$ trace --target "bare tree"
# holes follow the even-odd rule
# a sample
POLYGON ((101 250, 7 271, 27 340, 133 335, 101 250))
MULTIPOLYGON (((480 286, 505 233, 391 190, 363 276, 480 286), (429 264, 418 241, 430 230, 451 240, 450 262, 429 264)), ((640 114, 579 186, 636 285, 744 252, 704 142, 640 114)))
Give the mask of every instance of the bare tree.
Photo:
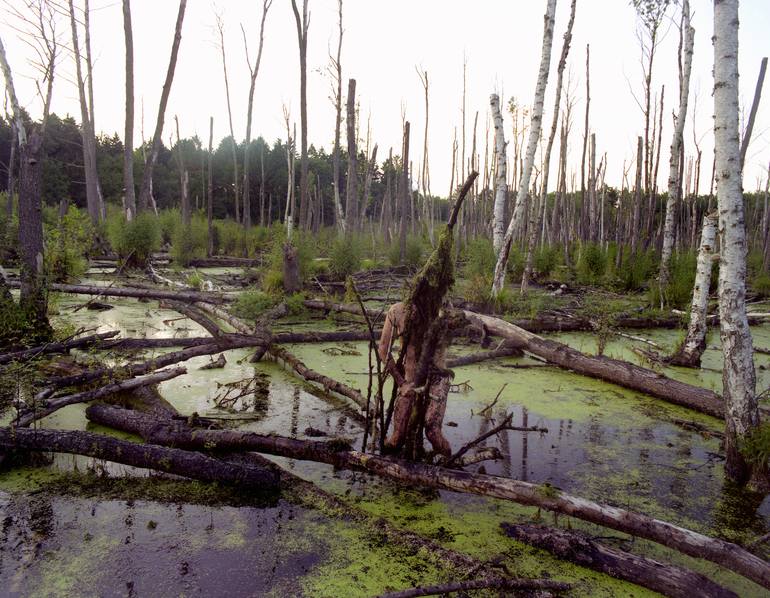
POLYGON ((490 104, 495 132, 495 195, 493 215, 493 245, 495 253, 499 253, 502 246, 505 230, 505 211, 507 192, 507 168, 506 145, 502 113, 500 109, 499 96, 493 93, 490 97, 490 104))
POLYGON ((422 189, 423 203, 423 216, 428 231, 429 239, 432 246, 434 243, 433 218, 433 212, 432 205, 429 198, 430 194, 430 182, 428 158, 428 138, 429 116, 429 83, 428 74, 426 70, 416 69, 424 90, 425 106, 425 122, 422 166, 420 180, 422 189))
POLYGON ((175 26, 175 30, 167 73, 163 87, 158 111, 155 130, 152 141, 151 151, 145 166, 139 198, 138 207, 140 211, 147 210, 150 202, 152 176, 155 163, 156 163, 161 144, 165 113, 169 95, 174 76, 179 47, 181 42, 181 34, 187 0, 180 0, 179 8, 175 26))
POLYGON ((741 169, 744 166, 746 153, 749 145, 758 108, 767 67, 768 58, 763 56, 761 63, 753 100, 744 136, 741 143, 740 159, 741 169))
POLYGON ((19 246, 21 258, 20 276, 21 280, 20 304, 33 331, 33 336, 43 339, 50 338, 52 331, 47 316, 47 295, 44 283, 44 251, 42 217, 42 171, 45 158, 44 141, 52 97, 54 76, 59 50, 56 13, 46 0, 26 0, 23 13, 14 9, 13 13, 22 23, 21 32, 33 47, 37 57, 32 64, 39 74, 36 86, 43 103, 43 115, 39 124, 25 125, 13 82, 12 73, 3 42, 0 37, 0 68, 5 79, 6 92, 10 101, 15 132, 18 142, 20 170, 19 177, 19 246))
POLYGON ((133 38, 130 5, 130 0, 123 0, 123 15, 125 46, 125 107, 124 158, 123 178, 124 182, 124 205, 127 219, 132 220, 136 213, 136 201, 133 164, 134 95, 133 64, 133 38))
POLYGON ((720 326, 724 364, 723 369, 723 393, 726 417, 726 457, 725 472, 730 479, 743 483, 750 481, 756 486, 768 487, 767 464, 748 462, 740 449, 740 444, 760 426, 760 417, 755 390, 756 381, 751 333, 747 321, 745 300, 746 286, 746 257, 747 253, 740 159, 738 71, 738 0, 714 1, 714 118, 716 174, 720 241, 719 298, 720 326))
POLYGON ((176 152, 176 156, 180 179, 180 190, 182 223, 185 227, 189 227, 191 223, 191 208, 189 196, 189 174, 185 166, 182 143, 180 135, 179 121, 176 114, 174 118, 175 122, 177 135, 176 152))
POLYGON ((210 118, 210 130, 208 150, 207 195, 207 214, 208 238, 207 253, 209 257, 213 255, 214 251, 213 211, 213 124, 214 120, 212 115, 210 118))
POLYGON ((544 23, 543 44, 541 61, 535 93, 535 98, 524 168, 519 186, 513 215, 509 223, 496 263, 492 288, 492 293, 495 297, 502 291, 505 280, 506 267, 511 246, 514 235, 518 233, 525 213, 526 196, 528 192, 535 155, 540 136, 545 91, 549 72, 551 51, 555 21, 556 0, 548 0, 544 23))
POLYGON ((675 230, 675 216, 676 208, 680 199, 681 187, 680 171, 681 173, 680 156, 682 152, 684 129, 687 114, 690 78, 693 52, 694 36, 695 30, 690 24, 690 11, 689 0, 683 0, 681 31, 682 47, 680 61, 682 67, 680 81, 680 95, 679 110, 675 120, 675 128, 672 139, 669 165, 668 194, 666 205, 662 252, 660 266, 660 278, 661 292, 668 285, 670 272, 669 267, 674 244, 675 230))
POLYGON ((250 183, 249 179, 250 167, 250 156, 251 134, 253 110, 253 103, 256 81, 260 66, 264 42, 264 31, 267 14, 273 0, 263 0, 263 9, 260 27, 259 43, 256 60, 254 66, 252 67, 245 28, 241 27, 242 31, 247 64, 250 72, 250 84, 248 100, 246 136, 245 140, 244 151, 243 178, 244 178, 243 189, 243 226, 248 229, 251 225, 250 183))
POLYGON ((346 193, 346 231, 357 231, 358 198, 357 179, 357 150, 356 117, 355 101, 356 79, 349 79, 346 113, 348 165, 347 170, 346 193))
POLYGON ((344 234, 346 229, 346 220, 343 210, 339 186, 340 182, 340 143, 342 112, 342 77, 341 56, 343 35, 342 0, 338 0, 338 20, 339 34, 336 58, 330 55, 330 62, 329 71, 333 80, 332 92, 336 113, 334 146, 332 159, 333 165, 333 183, 336 225, 339 232, 344 234))
POLYGON ((301 134, 300 179, 300 228, 304 229, 308 228, 308 217, 310 198, 308 191, 308 167, 307 144, 307 44, 309 23, 308 0, 303 0, 301 17, 297 7, 296 0, 292 0, 292 8, 294 13, 298 38, 300 67, 300 130, 301 134))

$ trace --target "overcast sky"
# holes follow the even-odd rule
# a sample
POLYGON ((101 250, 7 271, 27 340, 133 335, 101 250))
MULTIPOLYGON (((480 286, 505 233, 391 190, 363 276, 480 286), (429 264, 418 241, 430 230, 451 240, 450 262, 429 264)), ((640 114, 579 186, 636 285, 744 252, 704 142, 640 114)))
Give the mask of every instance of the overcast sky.
MULTIPOLYGON (((467 145, 469 154, 474 114, 479 111, 479 145, 482 156, 488 118, 488 95, 495 90, 524 104, 532 103, 541 50, 545 0, 391 0, 387 2, 344 0, 343 79, 356 78, 364 137, 368 118, 382 158, 391 147, 400 154, 402 109, 412 125, 411 153, 416 171, 422 152, 424 121, 423 89, 415 69, 416 65, 428 71, 430 83, 429 158, 433 193, 445 195, 449 186, 454 129, 460 137, 463 59, 467 60, 467 145)), ((569 158, 572 169, 580 162, 585 91, 585 44, 591 45, 591 128, 596 134, 598 155, 608 154, 607 184, 620 185, 623 162, 635 159, 636 136, 643 133, 643 117, 631 91, 642 98, 640 55, 636 15, 628 0, 578 0, 568 69, 576 102, 569 158)), ((179 117, 183 137, 197 133, 207 144, 209 116, 213 115, 215 143, 229 133, 220 52, 215 41, 214 10, 223 13, 236 138, 244 138, 249 78, 240 26, 246 27, 252 53, 256 52, 262 5, 260 0, 189 0, 163 138, 167 144, 174 115, 179 117)), ((264 52, 255 95, 253 132, 271 141, 285 137, 282 104, 289 105, 293 119, 299 122, 299 73, 296 29, 290 0, 274 0, 267 17, 264 52)), ((136 142, 140 141, 140 108, 143 101, 145 137, 151 135, 167 66, 178 4, 175 0, 132 0, 135 59, 136 142)), ((96 129, 111 135, 124 129, 124 40, 120 0, 91 0, 96 129)), ((308 101, 310 143, 331 149, 334 135, 334 108, 330 99, 329 52, 337 49, 337 0, 309 0, 308 101)), ((693 153, 693 133, 704 151, 701 191, 708 190, 713 143, 712 124, 713 8, 710 0, 690 0, 696 32, 690 102, 685 138, 687 155, 693 153)), ((740 98, 748 114, 761 57, 770 53, 770 0, 742 0, 740 4, 740 98)), ((666 86, 663 145, 659 182, 665 187, 673 113, 678 103, 677 62, 678 28, 669 20, 662 26, 665 36, 656 56, 654 87, 666 86)), ((21 103, 36 117, 41 112, 28 61, 29 53, 6 15, 0 25, 21 103)), ((770 154, 770 98, 762 101, 747 159, 744 186, 749 191, 764 183, 770 154)), ((80 117, 71 57, 63 59, 53 101, 54 112, 80 117)), ((569 13, 569 0, 559 0, 544 123, 550 127, 556 66, 569 13)), ((69 43, 69 22, 59 24, 65 43, 69 43)), ((505 113, 506 135, 510 136, 511 120, 505 113)), ((678 24, 678 8, 668 11, 678 24)), ((549 187, 553 189, 556 169, 554 164, 549 187)))

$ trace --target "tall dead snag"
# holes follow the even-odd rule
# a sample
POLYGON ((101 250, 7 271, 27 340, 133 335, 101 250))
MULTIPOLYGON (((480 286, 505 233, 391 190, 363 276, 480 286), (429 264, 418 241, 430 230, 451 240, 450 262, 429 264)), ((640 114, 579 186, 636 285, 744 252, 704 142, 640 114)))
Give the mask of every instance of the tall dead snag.
POLYGON ((740 159, 741 169, 744 166, 746 153, 749 145, 758 108, 767 67, 768 58, 763 56, 760 66, 760 71, 758 77, 753 100, 743 139, 742 138, 740 153, 740 159))
POLYGON ((166 108, 172 85, 181 38, 181 34, 187 0, 180 0, 173 41, 168 68, 162 91, 150 153, 145 165, 138 203, 138 210, 143 211, 148 209, 150 205, 151 185, 154 167, 160 150, 166 108))
POLYGON ((175 121, 177 137, 176 152, 176 156, 180 180, 180 207, 183 225, 189 229, 191 222, 191 208, 189 196, 189 174, 185 166, 182 144, 180 133, 178 117, 175 115, 174 119, 175 121))
POLYGON ((715 164, 720 237, 719 304, 722 347, 724 360, 723 373, 723 393, 726 415, 726 472, 729 478, 740 483, 749 482, 758 487, 768 488, 767 463, 749 462, 741 452, 740 445, 761 425, 755 390, 756 379, 753 359, 752 338, 747 319, 745 302, 747 245, 746 241, 739 140, 738 53, 738 0, 722 0, 714 3, 714 72, 715 164))
POLYGON ((671 357, 670 362, 675 365, 691 367, 699 367, 702 355, 706 348, 707 316, 709 292, 716 240, 717 222, 717 217, 715 213, 704 216, 701 237, 701 242, 697 262, 697 268, 690 313, 690 319, 686 338, 675 354, 671 357))
POLYGON ((346 221, 342 206, 341 194, 339 189, 340 179, 340 136, 342 113, 342 78, 341 55, 343 35, 342 6, 342 0, 338 0, 338 20, 339 34, 336 58, 330 56, 331 64, 329 68, 334 84, 332 88, 332 92, 336 110, 334 146, 332 158, 333 168, 333 184, 336 225, 339 233, 344 234, 346 230, 346 221))
POLYGON ((12 74, 3 43, 0 38, 0 66, 5 80, 6 94, 10 101, 15 131, 18 141, 20 167, 18 201, 20 265, 20 304, 33 337, 47 341, 52 332, 47 316, 47 295, 44 283, 44 250, 42 216, 42 169, 45 158, 44 141, 52 96, 55 66, 58 58, 59 42, 54 11, 46 2, 31 5, 33 14, 16 14, 29 28, 29 36, 39 60, 32 64, 41 75, 38 90, 46 89, 43 98, 43 116, 40 124, 32 124, 28 130, 25 125, 13 82, 12 74))
MULTIPOLYGON (((86 186, 87 205, 89 214, 93 223, 98 223, 102 215, 100 190, 96 165, 96 144, 93 120, 87 97, 86 83, 82 68, 77 22, 73 0, 68 0, 72 39, 72 47, 76 69, 76 81, 78 89, 81 113, 81 128, 82 148, 86 186)), ((88 14, 88 3, 86 2, 85 14, 88 14)), ((86 36, 90 35, 86 28, 86 36)), ((89 90, 91 85, 89 75, 89 90)), ((92 92, 88 96, 92 98, 92 92)))
POLYGON ((348 231, 355 231, 357 228, 358 200, 357 179, 357 150, 356 127, 355 122, 356 116, 355 101, 356 79, 349 79, 346 111, 347 145, 348 159, 346 189, 346 227, 348 231))
POLYGON ((215 15, 217 29, 219 36, 219 46, 222 60, 223 70, 229 126, 233 167, 234 214, 236 222, 241 222, 240 211, 240 182, 237 151, 237 144, 234 132, 228 74, 227 68, 225 42, 224 29, 224 23, 220 14, 215 15))
POLYGON ((493 246, 495 253, 499 253, 502 246, 505 232, 505 209, 507 194, 507 167, 506 146, 503 119, 500 107, 500 102, 498 94, 491 94, 490 103, 495 133, 495 194, 493 214, 493 246))
POLYGON ((541 61, 535 92, 535 96, 528 142, 522 175, 518 190, 513 214, 506 231, 496 263, 492 288, 492 295, 496 296, 502 291, 505 281, 506 267, 514 235, 518 234, 525 214, 526 198, 529 188, 536 150, 539 141, 542 122, 544 99, 548 78, 555 19, 556 0, 548 0, 544 23, 543 43, 541 61))
POLYGON ((208 235, 207 256, 211 257, 214 252, 213 210, 213 124, 214 120, 212 115, 210 118, 210 130, 207 161, 207 221, 208 235))
MULTIPOLYGON (((379 354, 398 386, 397 396, 392 408, 392 432, 384 445, 387 450, 401 453, 413 459, 423 455, 423 430, 436 452, 447 457, 451 456, 451 448, 441 432, 451 374, 446 368, 445 353, 449 338, 449 329, 453 327, 456 315, 444 309, 444 298, 454 282, 453 229, 463 202, 478 175, 475 171, 470 174, 461 191, 450 215, 446 228, 439 237, 436 248, 415 278, 407 300, 403 303, 396 304, 389 310, 380 339, 379 354), (390 355, 392 343, 398 336, 401 340, 400 356, 396 362, 390 355)), ((388 422, 380 424, 383 431, 387 430, 388 422)))
POLYGON ((418 75, 424 90, 425 108, 425 122, 422 164, 420 180, 422 190, 423 208, 423 216, 431 245, 434 245, 434 227, 433 222, 434 214, 432 201, 430 198, 430 179, 428 159, 429 96, 429 85, 428 72, 423 70, 417 69, 418 75))
POLYGON ((682 54, 680 58, 681 70, 679 111, 676 116, 669 163, 668 194, 666 205, 662 252, 659 272, 661 292, 664 293, 670 277, 670 263, 675 237, 675 216, 676 208, 680 199, 681 187, 681 174, 680 156, 683 152, 683 136, 688 106, 689 86, 692 61, 695 29, 690 25, 690 9, 688 0, 684 0, 682 7, 682 54))
POLYGON ((253 103, 256 81, 260 66, 264 42, 264 33, 266 17, 273 0, 263 0, 263 9, 260 27, 259 44, 255 63, 252 67, 245 30, 242 29, 247 65, 250 72, 250 83, 248 99, 246 134, 244 149, 243 180, 243 225, 246 229, 251 227, 250 183, 249 179, 250 169, 250 155, 253 103))
POLYGON ((125 46, 125 121, 124 144, 124 167, 123 171, 124 189, 124 207, 127 220, 132 220, 136 214, 136 199, 133 167, 134 163, 133 150, 134 104, 133 57, 133 39, 130 6, 130 0, 123 0, 123 15, 125 46))
POLYGON ((405 120, 403 128, 403 136, 401 170, 398 188, 399 188, 399 209, 398 213, 399 221, 399 255, 400 263, 404 263, 406 254, 407 236, 407 215, 409 211, 409 204, 411 193, 411 188, 409 176, 409 157, 410 135, 410 122, 405 120))
POLYGON ((563 75, 566 65, 566 61, 569 54, 576 8, 576 0, 572 0, 570 17, 564 37, 563 45, 557 69, 557 79, 551 128, 543 160, 543 176, 542 180, 539 207, 539 217, 531 219, 524 272, 522 276, 521 287, 522 294, 526 292, 532 269, 532 263, 534 250, 540 225, 545 220, 545 216, 551 152, 556 134, 559 115, 559 110, 563 80, 563 75))
POLYGON ((309 214, 310 200, 308 178, 307 128, 307 44, 309 23, 308 0, 303 0, 301 17, 297 7, 296 0, 292 0, 292 7, 295 18, 299 49, 300 71, 300 132, 301 136, 300 177, 300 218, 299 225, 302 230, 307 230, 309 223, 309 214))

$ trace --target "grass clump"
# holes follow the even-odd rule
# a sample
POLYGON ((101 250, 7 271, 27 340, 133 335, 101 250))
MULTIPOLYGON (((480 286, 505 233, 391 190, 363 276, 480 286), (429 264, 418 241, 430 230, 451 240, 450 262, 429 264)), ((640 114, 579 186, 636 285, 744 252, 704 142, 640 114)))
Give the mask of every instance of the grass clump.
POLYGON ((669 282, 663 289, 658 281, 651 281, 649 297, 651 305, 665 305, 673 308, 686 309, 691 301, 696 272, 696 256, 693 251, 672 254, 669 268, 669 282))
POLYGON ((186 226, 182 222, 177 222, 172 233, 171 257, 176 265, 184 267, 188 266, 192 260, 205 258, 207 254, 208 244, 208 230, 207 221, 203 218, 197 216, 191 219, 190 225, 186 226))
POLYGON ((763 468, 767 467, 770 456, 770 424, 764 423, 755 428, 739 442, 739 450, 747 462, 759 468, 763 468))
POLYGON ((560 253, 558 247, 545 246, 538 249, 533 257, 533 263, 534 269, 538 276, 545 278, 550 277, 553 272, 560 263, 560 253))
POLYGON ((329 257, 328 270, 335 278, 342 280, 355 273, 361 269, 361 249, 359 241, 348 234, 344 237, 338 238, 332 245, 329 257))
POLYGON ((78 277, 84 274, 88 267, 87 255, 92 245, 94 237, 94 230, 88 215, 71 205, 60 221, 54 226, 47 227, 46 234, 45 271, 49 280, 56 282, 63 282, 72 277, 78 277))
POLYGON ((490 282, 488 286, 491 288, 491 277, 494 271, 496 261, 496 257, 492 243, 489 239, 480 237, 474 239, 469 242, 465 249, 465 256, 466 260, 463 269, 463 273, 468 279, 481 278, 489 278, 490 282))
POLYGON ((599 244, 588 243, 584 245, 580 248, 579 257, 576 270, 576 279, 580 284, 591 285, 596 285, 603 281, 607 268, 607 254, 599 244))
POLYGON ((239 294, 232 307, 233 313, 238 317, 248 320, 254 320, 267 310, 276 305, 277 301, 274 296, 258 290, 248 290, 239 294))
POLYGON ((107 224, 107 236, 113 250, 126 262, 130 265, 139 266, 144 265, 149 259, 154 251, 160 250, 161 244, 161 230, 157 219, 154 214, 147 212, 142 212, 129 222, 122 213, 111 216, 107 224))

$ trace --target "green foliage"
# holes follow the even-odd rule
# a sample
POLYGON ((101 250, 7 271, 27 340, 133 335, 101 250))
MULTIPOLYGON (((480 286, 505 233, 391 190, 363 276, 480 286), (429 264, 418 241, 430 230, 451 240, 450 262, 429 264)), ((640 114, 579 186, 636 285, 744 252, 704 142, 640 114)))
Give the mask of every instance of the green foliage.
POLYGON ((88 267, 86 256, 91 248, 94 238, 94 231, 88 214, 71 205, 59 224, 47 227, 46 234, 45 269, 48 279, 57 282, 62 282, 72 277, 78 277, 85 273, 88 267))
POLYGON ((607 267, 607 254, 599 244, 587 243, 580 248, 579 257, 577 265, 576 278, 578 282, 582 284, 593 285, 599 284, 604 277, 607 267))
POLYGON ((423 264, 423 254, 425 245, 421 237, 414 235, 409 235, 406 240, 405 251, 403 260, 401 259, 400 244, 398 239, 394 240, 388 250, 388 261, 392 266, 405 265, 413 268, 417 268, 423 264))
POLYGON ((510 250, 508 260, 506 266, 507 275, 513 280, 520 280, 524 271, 526 258, 524 252, 519 248, 513 245, 510 250))
POLYGON ((123 214, 117 213, 109 218, 107 225, 107 236, 114 251, 123 259, 129 261, 133 264, 140 265, 146 263, 152 253, 160 248, 161 242, 161 233, 158 221, 154 214, 147 212, 142 212, 129 222, 125 218, 123 214))
POLYGON ((305 294, 301 293, 295 293, 285 298, 284 302, 285 302, 289 315, 296 316, 304 314, 307 310, 304 304, 305 298, 305 294))
POLYGON ((672 255, 670 263, 670 281, 663 290, 658 281, 650 281, 650 303, 655 306, 663 304, 673 308, 686 309, 691 302, 696 272, 696 254, 691 251, 688 252, 676 253, 672 255))
POLYGON ((475 275, 467 280, 463 296, 466 300, 476 304, 482 305, 487 303, 490 298, 490 293, 492 285, 492 276, 475 275))
POLYGON ((535 252, 533 263, 535 272, 540 276, 546 278, 550 276, 560 262, 560 252, 558 247, 545 246, 540 248, 535 252))
POLYGON ((361 246, 359 241, 351 235, 347 235, 339 238, 333 243, 330 254, 328 268, 330 273, 340 280, 344 279, 360 270, 361 266, 361 246))
POLYGON ((34 335, 34 328, 30 320, 23 309, 13 299, 6 288, 0 291, 0 346, 5 346, 22 343, 26 343, 29 338, 34 335))
POLYGON ((160 210, 157 217, 161 236, 161 241, 162 245, 166 245, 171 244, 174 236, 181 222, 181 214, 179 209, 171 208, 172 209, 160 210))
POLYGON ((239 294, 235 302, 233 303, 232 310, 235 315, 246 320, 254 320, 259 317, 262 313, 276 304, 275 297, 258 290, 248 290, 239 294))
POLYGON ((754 292, 762 298, 766 298, 770 297, 770 274, 763 272, 754 278, 751 282, 751 287, 754 292))
POLYGON ((770 456, 770 424, 763 423, 752 430, 739 441, 739 449, 746 461, 755 466, 760 468, 767 467, 770 456))
POLYGON ((463 273, 466 277, 471 279, 482 278, 489 278, 489 283, 486 288, 491 289, 491 277, 494 271, 496 260, 492 242, 489 238, 479 237, 470 241, 465 249, 465 264, 463 268, 463 273))
POLYGON ((15 212, 9 219, 7 212, 7 205, 9 198, 5 191, 0 194, 0 258, 5 263, 14 259, 17 257, 19 244, 18 239, 18 217, 15 212))
POLYGON ((188 266, 192 260, 205 258, 207 254, 208 242, 208 228, 206 219, 200 216, 192 217, 190 226, 186 226, 180 222, 177 223, 172 232, 172 240, 171 255, 175 264, 183 267, 188 266))
MULTIPOLYGON (((281 293, 283 288, 283 266, 284 244, 286 242, 285 231, 282 227, 275 227, 271 230, 273 234, 270 251, 265 268, 263 272, 262 285, 263 290, 268 293, 281 293)), ((314 271, 314 247, 312 237, 303 235, 295 232, 292 242, 297 250, 297 256, 300 281, 305 281, 314 271)))
MULTIPOLYGON (((637 291, 643 289, 648 281, 657 271, 657 260, 652 250, 637 253, 635 256, 631 255, 630 250, 627 246, 624 250, 620 268, 615 272, 614 279, 614 285, 618 291, 637 291)), ((614 265, 614 256, 612 262, 614 265)))
POLYGON ((213 222, 215 247, 214 253, 224 255, 239 257, 254 257, 266 250, 270 247, 272 237, 275 236, 277 230, 283 229, 280 225, 272 228, 256 226, 246 229, 240 224, 232 220, 218 220, 213 222))

